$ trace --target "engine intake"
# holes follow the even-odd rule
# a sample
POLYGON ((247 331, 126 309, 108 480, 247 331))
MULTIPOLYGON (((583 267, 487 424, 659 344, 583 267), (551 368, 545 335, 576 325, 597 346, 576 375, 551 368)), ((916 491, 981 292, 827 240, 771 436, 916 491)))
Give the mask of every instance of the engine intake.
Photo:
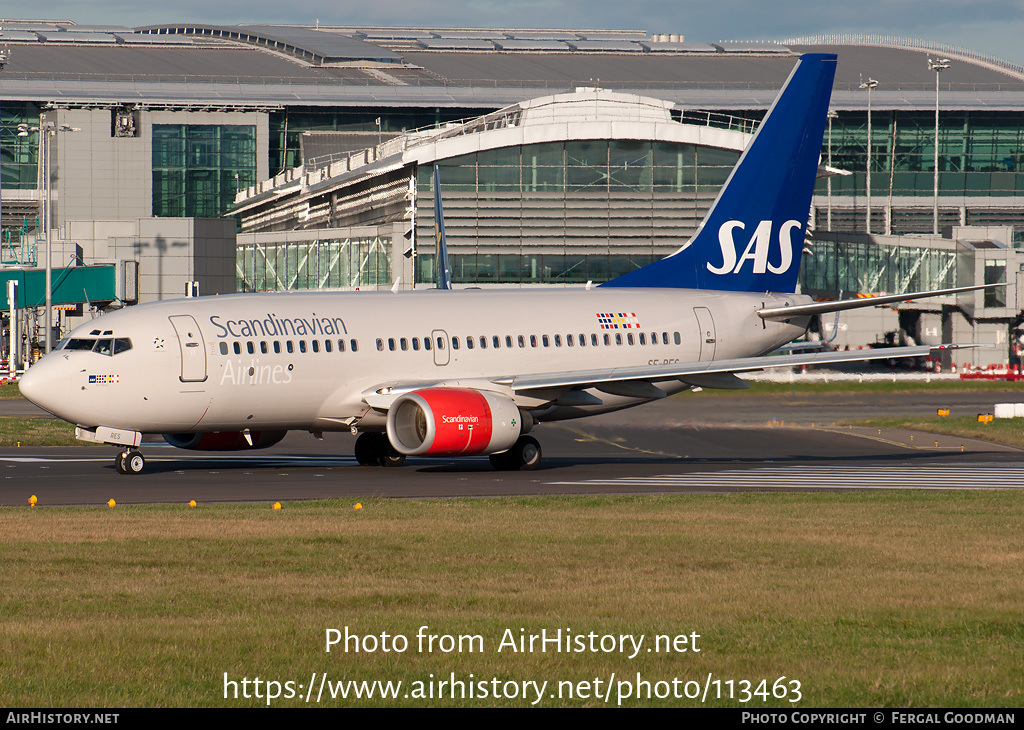
POLYGON ((491 454, 505 451, 512 446, 523 431, 523 418, 518 408, 510 398, 499 394, 471 389, 438 387, 422 389, 404 394, 395 400, 388 412, 387 427, 388 438, 398 452, 407 455, 444 456, 491 454))
POLYGON ((163 437, 167 443, 178 448, 189 450, 210 451, 231 451, 267 448, 280 442, 286 435, 288 431, 253 431, 248 434, 252 442, 251 445, 244 432, 210 432, 188 433, 164 433, 163 437))

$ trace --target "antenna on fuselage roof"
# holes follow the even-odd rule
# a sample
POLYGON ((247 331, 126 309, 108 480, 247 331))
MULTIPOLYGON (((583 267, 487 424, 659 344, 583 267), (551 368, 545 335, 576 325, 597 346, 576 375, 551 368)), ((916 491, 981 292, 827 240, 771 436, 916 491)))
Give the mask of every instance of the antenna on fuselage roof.
POLYGON ((442 203, 439 170, 439 165, 435 162, 434 169, 434 211, 437 273, 437 289, 446 290, 452 290, 451 273, 448 255, 442 203))

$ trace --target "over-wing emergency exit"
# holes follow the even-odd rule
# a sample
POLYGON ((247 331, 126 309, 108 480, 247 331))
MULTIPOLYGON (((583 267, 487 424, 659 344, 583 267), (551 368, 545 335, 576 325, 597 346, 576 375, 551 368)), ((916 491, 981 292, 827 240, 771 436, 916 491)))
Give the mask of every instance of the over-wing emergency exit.
MULTIPOLYGON (((200 450, 257 449, 275 444, 291 429, 358 433, 354 454, 363 465, 399 465, 409 456, 440 457, 487 454, 496 469, 533 469, 540 463, 541 445, 530 433, 537 424, 624 409, 692 388, 746 388, 737 374, 781 366, 926 355, 928 346, 867 351, 767 354, 803 335, 813 315, 885 302, 884 297, 815 304, 795 290, 836 62, 834 54, 803 55, 692 240, 672 255, 597 287, 555 290, 257 294, 185 299, 144 304, 108 314, 76 329, 21 380, 22 393, 37 405, 76 425, 79 439, 121 446, 115 464, 121 473, 140 473, 146 463, 139 447, 144 434, 160 434, 175 447, 200 450)), ((971 288, 899 295, 895 300, 963 291, 971 288)))

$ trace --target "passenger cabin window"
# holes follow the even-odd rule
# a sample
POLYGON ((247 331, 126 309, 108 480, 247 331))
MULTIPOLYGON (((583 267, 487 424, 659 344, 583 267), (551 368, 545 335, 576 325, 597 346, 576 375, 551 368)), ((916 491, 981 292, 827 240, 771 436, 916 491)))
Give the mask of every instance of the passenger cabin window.
POLYGON ((273 344, 273 350, 275 354, 280 354, 281 352, 281 346, 279 341, 274 341, 273 344))
POLYGON ((236 342, 233 343, 233 350, 234 354, 238 355, 241 354, 241 347, 240 343, 236 341, 236 342))
POLYGON ((358 340, 354 339, 350 339, 350 348, 352 352, 357 352, 358 350, 358 340))
POLYGON ((325 340, 324 344, 325 350, 328 353, 332 352, 332 349, 333 345, 331 340, 325 340))
POLYGON ((220 354, 223 355, 228 355, 229 349, 227 343, 221 342, 219 346, 220 354))
POLYGON ((337 344, 338 346, 338 352, 345 352, 345 341, 343 340, 338 340, 337 344))
POLYGON ((458 350, 460 346, 459 339, 458 337, 452 337, 452 349, 454 350, 458 350))
POLYGON ((466 347, 470 350, 474 348, 474 340, 472 336, 466 338, 466 347))
POLYGON ((431 340, 428 336, 423 339, 424 349, 428 351, 432 350, 432 345, 431 340))
POLYGON ((480 336, 479 339, 480 348, 482 349, 486 349, 487 345, 487 340, 486 336, 480 336))
POLYGON ((383 351, 384 349, 383 339, 379 338, 376 341, 377 350, 379 351, 383 351))
POLYGON ((314 353, 318 353, 320 348, 320 344, 318 340, 313 340, 311 343, 311 348, 314 353))
POLYGON ((254 343, 250 341, 246 343, 247 354, 255 354, 255 350, 254 343))
POLYGON ((681 336, 679 332, 677 331, 678 332, 674 332, 674 344, 679 345, 681 344, 681 336))

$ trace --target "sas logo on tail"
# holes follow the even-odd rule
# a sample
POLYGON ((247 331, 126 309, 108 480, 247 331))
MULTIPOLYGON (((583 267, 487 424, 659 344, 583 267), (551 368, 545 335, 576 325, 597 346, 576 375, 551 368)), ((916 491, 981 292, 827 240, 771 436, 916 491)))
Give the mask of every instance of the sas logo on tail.
POLYGON ((794 230, 801 230, 801 223, 795 220, 789 220, 783 223, 778 231, 776 252, 772 253, 772 221, 761 221, 749 236, 742 254, 738 256, 736 235, 742 243, 745 234, 745 224, 740 221, 733 220, 725 222, 720 228, 718 234, 723 261, 721 266, 714 266, 709 262, 705 265, 710 272, 720 275, 740 273, 747 262, 751 262, 752 274, 763 274, 767 271, 776 274, 783 274, 793 266, 793 245, 792 236, 794 230), (770 257, 777 257, 774 262, 770 257))

